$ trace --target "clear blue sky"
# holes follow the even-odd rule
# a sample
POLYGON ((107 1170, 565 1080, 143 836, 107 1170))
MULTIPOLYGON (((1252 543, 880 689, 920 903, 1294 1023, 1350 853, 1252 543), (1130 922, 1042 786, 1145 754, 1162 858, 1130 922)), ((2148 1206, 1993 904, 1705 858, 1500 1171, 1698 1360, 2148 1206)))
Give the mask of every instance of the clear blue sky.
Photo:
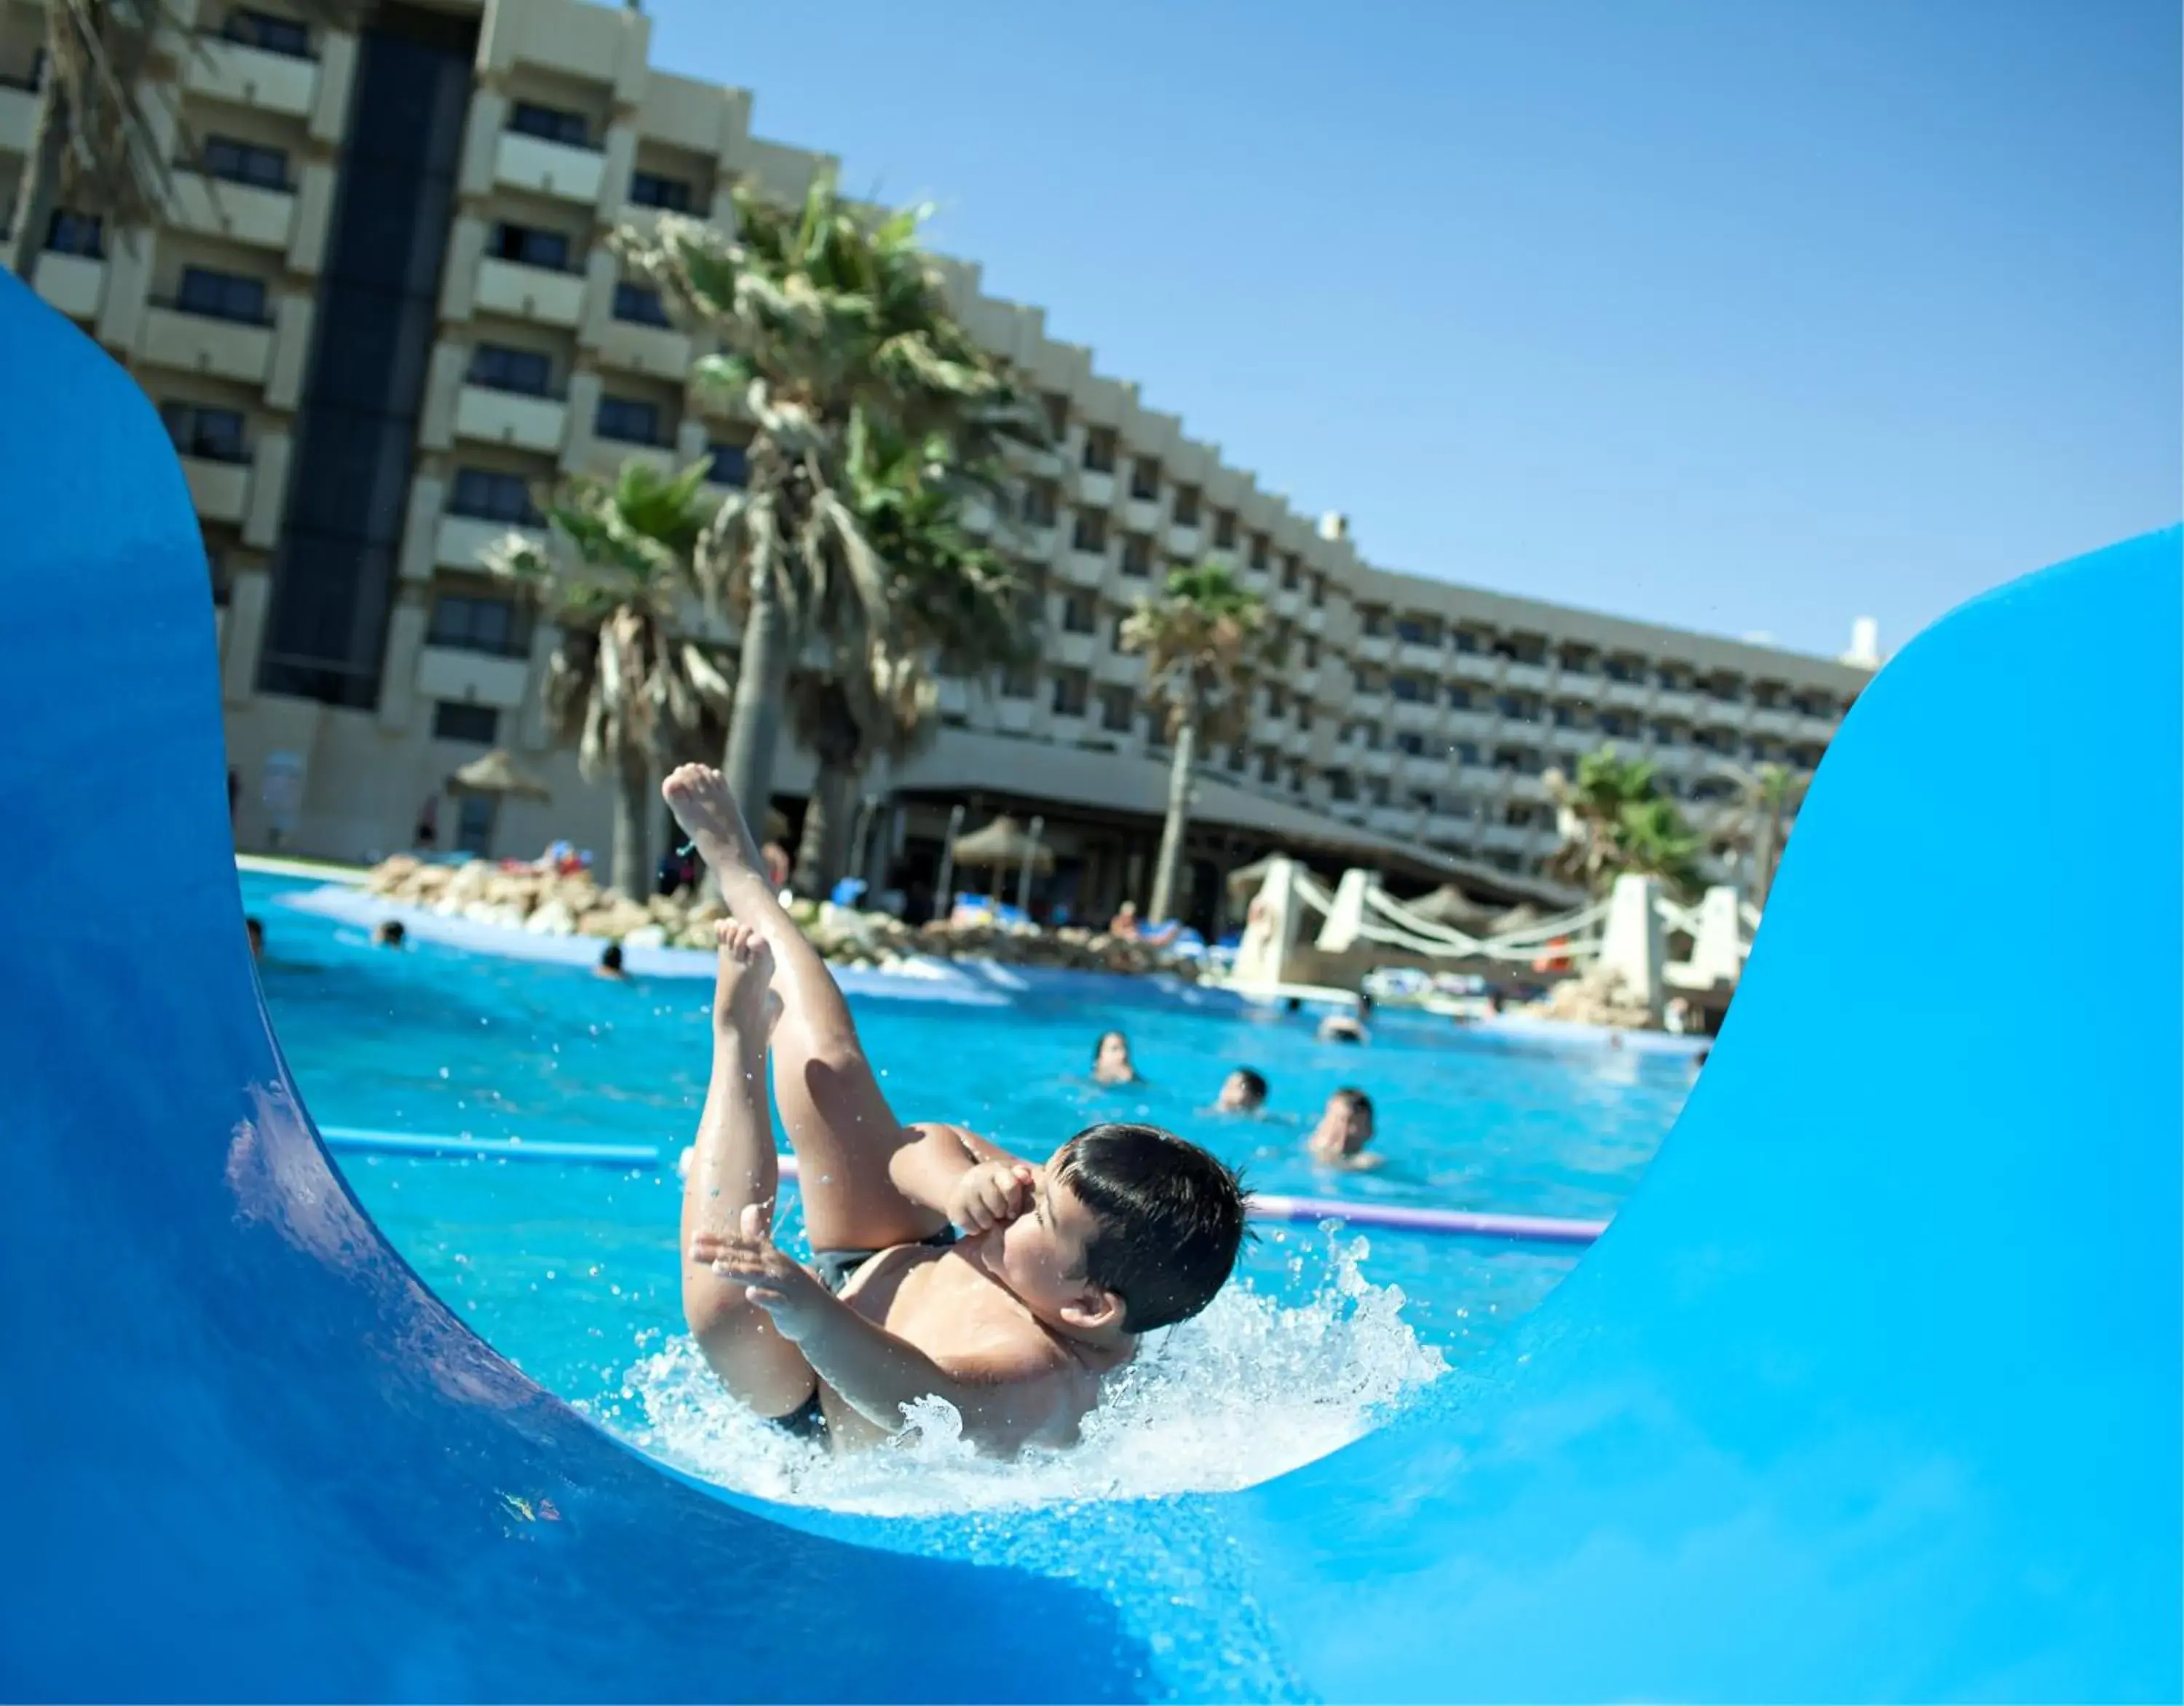
POLYGON ((655 64, 753 89, 758 135, 840 156, 850 189, 939 203, 934 246, 983 263, 990 291, 1047 308, 1050 327, 1306 512, 1346 511, 1368 559, 1386 567, 1820 652, 1842 649, 1854 614, 1877 615, 1887 651, 1958 601, 2022 571, 2177 519, 2180 512, 2180 39, 2176 0, 1451 0, 1408 6, 1189 3, 1084 6, 851 0, 805 6, 653 0, 655 64))

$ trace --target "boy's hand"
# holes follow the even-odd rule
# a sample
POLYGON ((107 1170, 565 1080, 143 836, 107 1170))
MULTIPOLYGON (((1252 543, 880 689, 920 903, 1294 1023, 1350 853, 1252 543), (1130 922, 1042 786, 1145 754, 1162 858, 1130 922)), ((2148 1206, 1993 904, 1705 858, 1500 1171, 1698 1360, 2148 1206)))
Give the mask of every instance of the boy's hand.
POLYGON ((1031 1209, 1034 1199, 1035 1173, 1029 1164, 1011 1161, 988 1161, 976 1164, 959 1177, 951 1191, 946 1212, 951 1223, 969 1233, 979 1233, 1015 1220, 1031 1209))
POLYGON ((784 1339, 800 1341, 838 1303, 820 1281, 774 1244, 756 1204, 744 1209, 738 1233, 728 1235, 700 1232, 692 1242, 690 1259, 710 1265, 717 1275, 744 1282, 749 1299, 766 1310, 784 1339))

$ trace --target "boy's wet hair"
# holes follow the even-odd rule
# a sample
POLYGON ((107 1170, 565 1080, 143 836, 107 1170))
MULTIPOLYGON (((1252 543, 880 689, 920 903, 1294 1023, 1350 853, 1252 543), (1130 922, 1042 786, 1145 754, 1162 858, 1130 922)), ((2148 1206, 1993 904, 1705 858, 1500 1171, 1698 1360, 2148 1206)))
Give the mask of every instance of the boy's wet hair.
POLYGON ((1156 1126, 1107 1122, 1080 1131, 1065 1146, 1053 1177, 1067 1184, 1099 1223, 1084 1256, 1087 1281, 1122 1298, 1125 1331, 1139 1335, 1190 1319, 1207 1306, 1229 1277, 1246 1231, 1246 1198, 1239 1175, 1210 1153, 1156 1126))
POLYGON ((1369 1119, 1373 1117, 1374 1110, 1370 1097, 1361 1089, 1351 1086, 1342 1086, 1335 1091, 1330 1099, 1344 1103, 1369 1119))
POLYGON ((619 942, 610 942, 603 949, 599 964, 602 968, 613 970, 621 970, 624 963, 623 949, 619 942))
POLYGON ((1235 1068, 1233 1075, 1240 1080, 1245 1091, 1255 1101, 1264 1102, 1268 1093, 1268 1082, 1264 1076, 1255 1070, 1246 1067, 1235 1068))
POLYGON ((1110 1037, 1120 1040, 1127 1051, 1129 1046, 1127 1035, 1120 1030, 1112 1029, 1102 1032, 1095 1038, 1093 1058, 1095 1065, 1106 1042, 1110 1037))

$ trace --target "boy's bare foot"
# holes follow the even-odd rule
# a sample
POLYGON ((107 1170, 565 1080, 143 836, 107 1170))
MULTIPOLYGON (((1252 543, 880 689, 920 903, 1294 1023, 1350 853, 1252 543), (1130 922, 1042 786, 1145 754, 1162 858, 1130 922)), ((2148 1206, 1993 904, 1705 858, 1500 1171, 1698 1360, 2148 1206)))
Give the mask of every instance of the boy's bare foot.
POLYGON ((749 830, 721 772, 709 766, 694 764, 679 766, 662 783, 662 795, 682 829, 692 840, 701 856, 724 882, 744 875, 764 880, 764 865, 749 830))
POLYGON ((783 1008, 778 997, 772 993, 772 958, 771 946, 756 930, 728 919, 716 925, 718 949, 715 1016, 716 1028, 736 1035, 747 1047, 761 1050, 783 1008))

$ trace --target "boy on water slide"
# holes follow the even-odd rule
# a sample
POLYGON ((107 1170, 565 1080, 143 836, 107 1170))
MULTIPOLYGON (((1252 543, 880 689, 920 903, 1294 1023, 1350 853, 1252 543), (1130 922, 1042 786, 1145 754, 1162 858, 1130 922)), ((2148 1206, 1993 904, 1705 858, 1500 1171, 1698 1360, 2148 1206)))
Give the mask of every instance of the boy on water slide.
POLYGON ((1230 1275, 1245 1231, 1245 1202, 1236 1175, 1206 1151, 1150 1125, 1100 1124, 1078 1133, 1039 1165, 1022 1161, 959 1125, 901 1123, 888 1105, 827 968, 779 903, 734 799, 717 770, 686 764, 667 778, 662 792, 677 821, 717 875, 731 918, 720 925, 712 1075, 684 1191, 681 1229, 684 1317, 708 1362, 731 1393, 761 1416, 840 1448, 872 1443, 901 1430, 905 1404, 938 1396, 961 1414, 964 1437, 995 1455, 1072 1442, 1109 1372, 1128 1362, 1141 1336, 1202 1310, 1230 1275), (778 1250, 772 1235, 779 1175, 763 1080, 770 1041, 776 1098, 795 1156, 815 1264, 806 1268, 778 1250))

